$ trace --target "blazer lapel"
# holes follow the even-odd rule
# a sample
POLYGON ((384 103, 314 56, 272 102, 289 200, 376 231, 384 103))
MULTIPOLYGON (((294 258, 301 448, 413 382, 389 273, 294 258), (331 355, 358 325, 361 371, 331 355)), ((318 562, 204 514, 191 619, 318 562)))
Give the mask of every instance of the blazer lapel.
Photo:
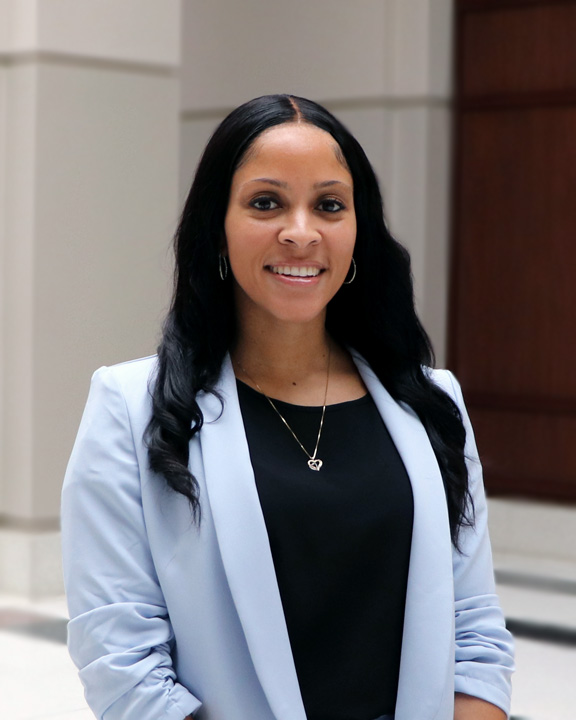
POLYGON ((451 717, 450 709, 453 703, 453 686, 454 664, 453 650, 454 624, 452 550, 445 494, 439 467, 425 429, 413 411, 396 403, 363 359, 353 352, 354 359, 365 383, 380 412, 405 466, 411 481, 414 501, 414 521, 407 592, 400 674, 395 719, 400 720, 430 720, 451 717))
POLYGON ((256 671, 273 713, 280 720, 306 720, 294 664, 266 528, 258 496, 239 404, 233 369, 229 357, 225 363, 218 389, 225 404, 225 413, 218 399, 211 395, 202 395, 201 402, 205 420, 200 435, 207 489, 221 554, 228 581, 256 671))

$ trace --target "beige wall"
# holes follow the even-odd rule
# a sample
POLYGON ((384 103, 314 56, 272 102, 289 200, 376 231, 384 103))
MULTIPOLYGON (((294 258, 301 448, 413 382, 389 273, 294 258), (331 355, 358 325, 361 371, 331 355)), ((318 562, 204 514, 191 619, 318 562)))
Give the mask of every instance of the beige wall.
POLYGON ((32 594, 60 590, 58 537, 59 497, 63 474, 86 396, 90 375, 96 367, 154 352, 160 318, 168 302, 169 242, 178 214, 180 3, 176 0, 89 1, 51 0, 4 2, 0 55, 0 90, 5 101, 0 112, 0 156, 1 258, 1 402, 0 588, 32 594))

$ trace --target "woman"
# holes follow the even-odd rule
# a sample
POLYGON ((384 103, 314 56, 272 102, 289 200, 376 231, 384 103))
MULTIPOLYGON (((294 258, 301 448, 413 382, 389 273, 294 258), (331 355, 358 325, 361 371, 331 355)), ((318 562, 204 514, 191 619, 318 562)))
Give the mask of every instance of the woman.
POLYGON ((376 178, 360 146, 340 123, 316 103, 290 96, 266 96, 247 103, 230 114, 217 129, 203 155, 177 232, 175 293, 157 356, 97 371, 67 474, 62 500, 65 571, 71 616, 69 645, 96 716, 107 719, 314 720, 452 720, 500 720, 508 712, 512 646, 495 596, 480 467, 459 387, 449 373, 433 370, 430 343, 415 314, 408 255, 387 232, 376 178))

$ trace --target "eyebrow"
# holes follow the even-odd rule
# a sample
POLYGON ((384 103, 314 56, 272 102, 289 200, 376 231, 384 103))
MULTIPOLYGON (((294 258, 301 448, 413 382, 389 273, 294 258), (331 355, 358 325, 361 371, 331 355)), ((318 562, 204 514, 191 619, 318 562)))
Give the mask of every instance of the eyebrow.
POLYGON ((317 183, 314 184, 314 188, 322 188, 331 186, 336 185, 342 185, 346 187, 351 188, 351 186, 347 183, 337 180, 326 180, 328 181, 324 181, 317 183))
MULTIPOLYGON (((248 183, 262 182, 270 184, 274 186, 280 187, 284 189, 288 188, 288 183, 272 178, 262 177, 260 178, 256 178, 248 181, 248 183)), ((326 180, 314 184, 313 188, 318 189, 336 185, 343 185, 343 186, 351 189, 351 186, 347 183, 337 180, 326 180)))
POLYGON ((284 188, 288 188, 288 183, 271 178, 262 177, 260 178, 256 178, 248 181, 248 183, 261 182, 267 183, 279 187, 284 188))

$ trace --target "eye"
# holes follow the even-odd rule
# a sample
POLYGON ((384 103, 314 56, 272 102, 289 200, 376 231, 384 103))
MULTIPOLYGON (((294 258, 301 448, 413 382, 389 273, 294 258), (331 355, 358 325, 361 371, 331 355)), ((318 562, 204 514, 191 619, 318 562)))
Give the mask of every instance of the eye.
POLYGON ((279 203, 273 198, 269 196, 260 196, 255 198, 250 201, 250 206, 260 211, 269 211, 277 209, 279 207, 279 203))
POLYGON ((340 201, 334 198, 325 198, 317 205, 318 209, 324 212, 331 213, 335 213, 345 209, 345 205, 340 201))

